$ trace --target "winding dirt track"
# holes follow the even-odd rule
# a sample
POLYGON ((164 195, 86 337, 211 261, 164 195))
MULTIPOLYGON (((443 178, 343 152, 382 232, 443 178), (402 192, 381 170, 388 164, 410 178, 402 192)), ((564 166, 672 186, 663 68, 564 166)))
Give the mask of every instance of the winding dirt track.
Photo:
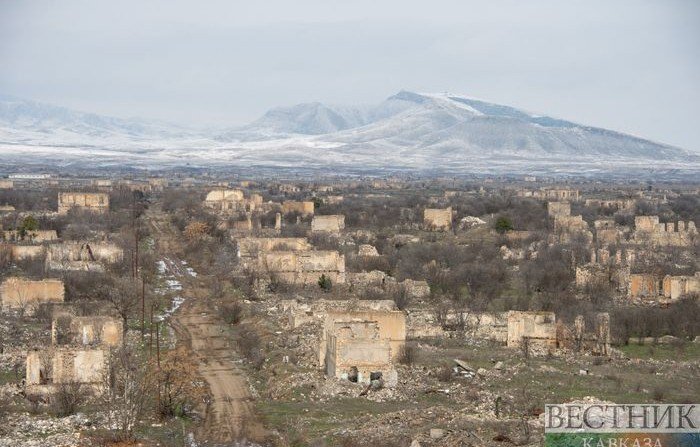
POLYGON ((169 321, 177 335, 178 341, 191 349, 193 356, 198 361, 198 371, 209 387, 210 399, 206 406, 204 424, 198 429, 196 440, 212 445, 244 441, 261 442, 265 436, 265 431, 261 423, 255 417, 253 399, 244 373, 236 366, 233 349, 226 334, 226 326, 219 316, 214 313, 208 299, 208 289, 202 286, 206 283, 206 278, 190 276, 182 267, 176 256, 174 249, 180 242, 164 215, 150 211, 148 215, 156 242, 159 255, 165 259, 167 268, 181 282, 183 289, 181 293, 186 300, 169 321))

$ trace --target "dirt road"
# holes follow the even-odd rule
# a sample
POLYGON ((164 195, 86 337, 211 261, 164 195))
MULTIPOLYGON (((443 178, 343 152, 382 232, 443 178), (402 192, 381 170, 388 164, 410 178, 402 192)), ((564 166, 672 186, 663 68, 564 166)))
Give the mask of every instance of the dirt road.
POLYGON ((196 434, 197 441, 215 445, 245 440, 256 442, 262 441, 265 435, 264 427, 255 416, 252 396, 244 372, 235 364, 234 349, 228 335, 226 325, 219 316, 215 314, 208 300, 207 278, 201 275, 194 276, 182 268, 182 263, 176 256, 179 239, 162 214, 150 210, 149 217, 159 255, 163 257, 167 268, 182 284, 182 295, 186 299, 169 321, 177 335, 178 341, 191 349, 194 358, 198 359, 198 371, 209 387, 210 399, 205 410, 205 421, 196 434))

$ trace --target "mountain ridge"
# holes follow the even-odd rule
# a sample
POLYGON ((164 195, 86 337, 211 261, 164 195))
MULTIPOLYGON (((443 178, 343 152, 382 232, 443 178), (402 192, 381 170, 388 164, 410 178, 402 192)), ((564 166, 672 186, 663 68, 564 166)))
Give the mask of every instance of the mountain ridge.
POLYGON ((21 160, 21 153, 41 154, 42 158, 79 163, 88 161, 130 164, 147 162, 154 165, 177 164, 180 157, 201 165, 259 165, 302 168, 323 166, 342 169, 433 170, 438 169, 467 170, 490 166, 503 170, 542 166, 553 171, 565 166, 589 166, 593 169, 625 169, 630 166, 663 166, 696 169, 700 162, 698 153, 616 131, 590 126, 464 96, 445 93, 417 93, 403 90, 372 106, 339 106, 314 102, 270 109, 263 116, 244 126, 219 130, 202 131, 136 119, 112 118, 39 103, 0 96, 0 151, 21 160))

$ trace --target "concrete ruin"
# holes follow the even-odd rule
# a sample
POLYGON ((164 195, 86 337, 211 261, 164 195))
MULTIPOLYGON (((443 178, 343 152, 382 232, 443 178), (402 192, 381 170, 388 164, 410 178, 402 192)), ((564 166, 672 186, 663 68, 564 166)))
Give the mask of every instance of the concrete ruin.
POLYGON ((257 258, 259 254, 277 251, 308 251, 312 249, 312 245, 308 242, 307 238, 274 238, 254 237, 236 238, 237 248, 237 254, 239 258, 257 258))
POLYGON ((510 311, 508 314, 508 325, 507 346, 515 348, 524 348, 524 344, 527 344, 527 348, 532 352, 537 353, 552 353, 557 347, 557 332, 556 317, 553 312, 531 311, 510 311))
POLYGON ((629 299, 657 299, 663 289, 662 286, 662 280, 657 274, 640 274, 629 274, 629 281, 627 290, 629 299))
POLYGON ((580 197, 580 194, 579 190, 575 190, 563 188, 552 188, 550 189, 541 189, 532 191, 528 190, 521 190, 517 192, 517 195, 521 197, 533 197, 542 200, 565 201, 578 201, 580 197))
POLYGON ((338 233, 345 228, 345 215, 315 215, 312 220, 311 226, 312 232, 319 232, 338 233))
POLYGON ((449 231, 452 227, 452 208, 450 207, 444 209, 428 208, 424 209, 424 215, 423 224, 425 229, 431 231, 449 231))
POLYGON ((107 316, 75 316, 69 313, 58 313, 52 320, 51 340, 53 345, 93 346, 100 345, 106 347, 117 347, 122 345, 123 341, 123 322, 119 319, 107 316))
POLYGON ((659 216, 635 216, 635 228, 633 236, 635 243, 656 246, 674 246, 687 247, 692 245, 698 235, 695 222, 691 221, 686 222, 682 221, 666 223, 659 223, 659 216))
POLYGON ((635 205, 635 199, 616 199, 612 200, 594 199, 585 199, 585 205, 589 207, 596 207, 605 209, 628 210, 632 210, 635 205))
POLYGON ((548 214, 550 217, 561 216, 571 216, 571 206, 570 202, 548 202, 547 204, 548 210, 548 214))
POLYGON ((63 281, 56 279, 32 280, 16 277, 8 277, 0 286, 0 298, 2 302, 2 308, 4 312, 12 310, 33 314, 41 304, 52 303, 62 303, 64 300, 65 290, 63 281))
POLYGON ((570 243, 574 237, 579 236, 583 237, 590 243, 593 239, 593 235, 589 229, 588 224, 581 215, 569 216, 556 215, 554 218, 554 237, 561 243, 570 243))
POLYGON ((78 209, 83 211, 87 211, 99 213, 105 213, 109 211, 109 195, 105 193, 64 192, 58 194, 58 214, 66 214, 72 209, 78 209))
POLYGON ((105 242, 71 242, 48 245, 46 251, 47 261, 63 262, 82 261, 94 261, 106 263, 115 263, 123 261, 123 250, 116 244, 105 242))
POLYGON ((245 198, 243 190, 225 189, 217 189, 209 192, 206 197, 204 202, 204 206, 213 210, 224 213, 237 212, 251 212, 257 209, 262 205, 263 199, 261 195, 257 194, 251 194, 249 198, 245 198))
POLYGON ((49 348, 50 349, 29 351, 27 355, 25 384, 28 391, 37 392, 43 394, 50 394, 56 391, 57 387, 62 384, 77 383, 90 386, 94 389, 101 387, 105 382, 108 369, 106 352, 101 349, 89 349, 49 348))
POLYGON ((336 251, 322 251, 280 251, 260 253, 258 259, 258 266, 260 270, 269 274, 271 278, 288 284, 299 285, 310 285, 317 284, 322 274, 334 284, 343 284, 346 280, 344 256, 336 251))
POLYGON ((406 339, 406 324, 405 315, 402 311, 390 310, 359 310, 355 311, 329 311, 324 322, 319 347, 319 362, 328 376, 368 384, 372 380, 381 378, 386 386, 393 387, 397 382, 397 375, 394 365, 400 355, 406 339))
POLYGON ((11 256, 14 261, 21 261, 31 259, 35 259, 45 255, 46 247, 43 245, 25 245, 9 244, 11 251, 11 256))
POLYGON ((676 276, 666 275, 663 279, 662 286, 663 296, 668 299, 673 300, 677 300, 685 296, 696 294, 700 294, 700 272, 696 272, 694 276, 676 276))
POLYGON ((613 219, 600 219, 594 221, 595 239, 599 245, 612 245, 620 243, 623 238, 623 234, 617 227, 613 219))
POLYGON ((282 204, 282 214, 298 213, 305 216, 308 215, 313 215, 315 207, 314 202, 310 201, 284 201, 282 204))
POLYGON ((18 230, 7 230, 2 232, 2 236, 3 240, 10 242, 42 243, 47 242, 54 241, 58 239, 57 231, 53 230, 34 230, 28 231, 22 236, 18 230))

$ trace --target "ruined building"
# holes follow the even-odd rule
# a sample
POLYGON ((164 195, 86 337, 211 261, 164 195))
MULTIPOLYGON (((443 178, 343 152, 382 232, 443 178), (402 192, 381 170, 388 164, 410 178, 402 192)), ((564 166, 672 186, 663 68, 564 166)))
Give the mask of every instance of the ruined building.
POLYGON ((0 286, 0 297, 2 304, 2 310, 5 312, 12 310, 29 313, 30 314, 34 313, 41 304, 50 303, 63 303, 65 292, 63 281, 55 279, 45 279, 39 281, 16 277, 8 277, 0 286))
POLYGON ((237 254, 239 258, 246 258, 257 259, 258 254, 276 251, 307 251, 313 248, 306 238, 296 238, 292 237, 286 238, 265 238, 247 237, 236 239, 237 247, 237 254))
POLYGON ((541 353, 539 352, 549 353, 553 352, 557 346, 557 338, 556 317, 553 312, 519 311, 510 311, 508 314, 508 324, 507 347, 522 348, 524 343, 527 343, 529 349, 534 352, 541 353))
POLYGON ((294 201, 284 201, 282 204, 282 214, 298 213, 302 215, 314 215, 314 202, 310 201, 300 201, 302 202, 294 201))
POLYGON ((578 190, 560 188, 558 189, 541 189, 532 191, 528 190, 521 190, 517 192, 517 195, 521 197, 533 197, 541 200, 564 201, 579 201, 580 194, 578 190))
POLYGON ((657 299, 663 290, 662 285, 662 280, 658 275, 649 273, 643 273, 639 274, 629 274, 628 293, 628 297, 631 299, 657 299))
POLYGON ((69 348, 47 348, 49 349, 29 351, 26 360, 26 376, 25 383, 28 391, 44 394, 49 394, 55 391, 60 384, 77 383, 89 386, 96 390, 105 383, 107 371, 107 356, 105 351, 101 349, 88 349, 76 350, 69 348))
POLYGON ((262 196, 258 194, 251 194, 249 198, 245 198, 242 190, 217 189, 209 192, 206 197, 204 202, 204 206, 213 210, 224 213, 229 212, 251 212, 259 208, 262 204, 262 196))
POLYGON ((54 241, 58 239, 57 231, 53 230, 33 230, 27 231, 23 234, 16 230, 6 230, 1 233, 4 240, 10 242, 40 243, 54 241))
POLYGON ((444 209, 440 209, 426 208, 424 211, 424 228, 433 231, 449 231, 452 227, 452 208, 449 207, 444 209))
POLYGON ((550 217, 561 216, 571 216, 571 204, 568 202, 547 202, 548 210, 548 214, 550 217))
POLYGON ((700 294, 700 272, 696 272, 694 276, 674 276, 666 275, 663 280, 662 287, 664 297, 671 300, 676 300, 682 297, 693 294, 700 294))
POLYGON ((64 192, 58 194, 58 214, 67 214, 69 210, 74 209, 101 213, 105 213, 109 211, 109 195, 105 193, 64 192))
POLYGON ((67 313, 62 312, 54 316, 52 320, 52 327, 51 336, 53 345, 91 346, 116 347, 121 346, 122 342, 123 328, 123 323, 120 319, 107 316, 77 316, 67 313))
POLYGON ((381 378, 388 387, 396 386, 397 374, 394 365, 400 354, 405 342, 406 334, 406 322, 404 312, 396 310, 358 310, 354 311, 329 311, 324 322, 319 347, 319 362, 328 376, 368 384, 371 380, 381 378))
POLYGON ((635 216, 635 230, 633 236, 635 243, 644 244, 650 244, 654 246, 691 246, 698 234, 694 221, 683 222, 685 221, 673 222, 664 224, 659 222, 659 216, 635 216))
POLYGON ((103 264, 107 263, 111 264, 119 262, 123 259, 123 250, 115 244, 104 242, 71 242, 58 243, 46 246, 46 265, 48 270, 81 271, 100 271, 104 270, 103 264))
POLYGON ((313 232, 319 232, 338 233, 345 228, 345 215, 315 215, 312 220, 311 227, 313 232))
POLYGON ((317 284, 322 274, 336 284, 345 283, 345 256, 335 251, 274 251, 258 254, 258 270, 268 274, 271 278, 285 283, 299 285, 312 285, 317 284))

